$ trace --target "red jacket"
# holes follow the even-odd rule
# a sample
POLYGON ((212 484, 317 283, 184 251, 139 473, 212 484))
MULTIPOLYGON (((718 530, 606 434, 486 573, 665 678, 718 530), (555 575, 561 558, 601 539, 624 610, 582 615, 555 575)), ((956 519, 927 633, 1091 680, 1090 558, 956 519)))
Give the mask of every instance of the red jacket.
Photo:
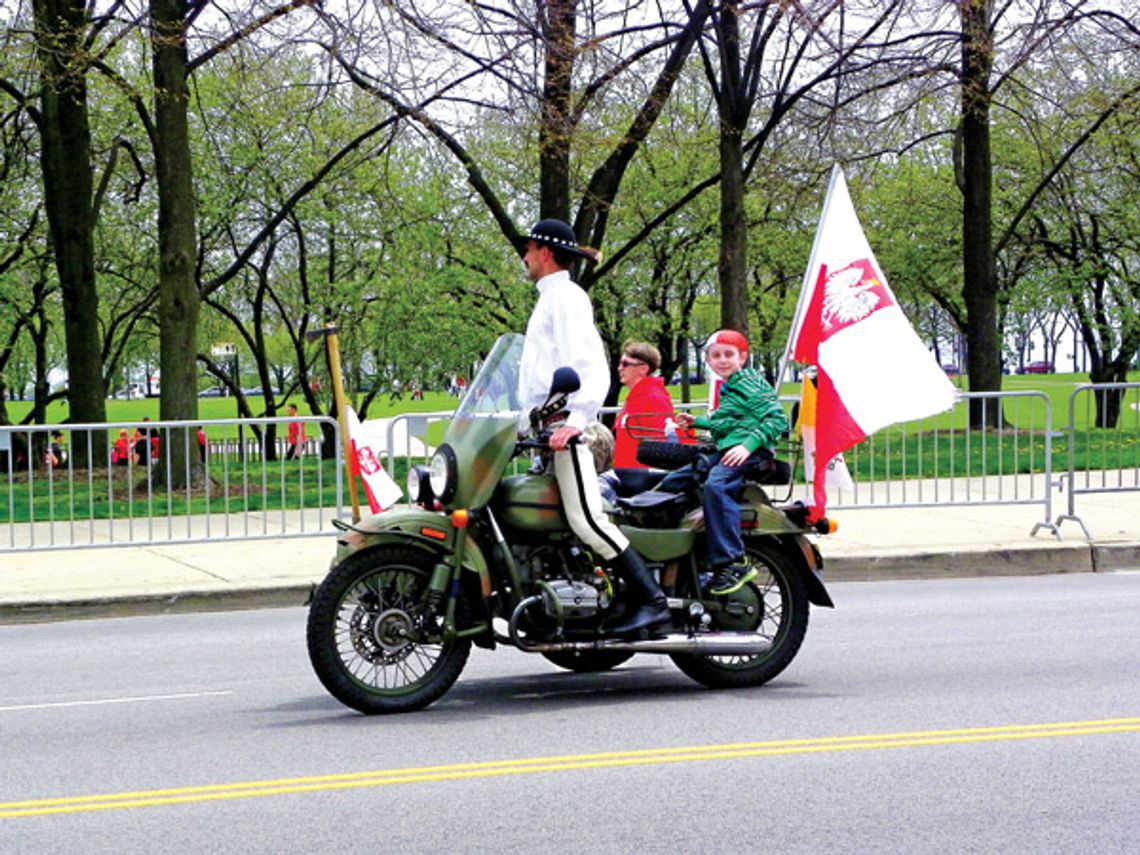
POLYGON ((673 416, 673 404, 661 377, 647 376, 631 388, 622 410, 615 421, 615 447, 614 468, 646 468, 635 459, 640 438, 662 439, 666 421, 673 416), (637 430, 637 437, 630 430, 630 425, 637 430))

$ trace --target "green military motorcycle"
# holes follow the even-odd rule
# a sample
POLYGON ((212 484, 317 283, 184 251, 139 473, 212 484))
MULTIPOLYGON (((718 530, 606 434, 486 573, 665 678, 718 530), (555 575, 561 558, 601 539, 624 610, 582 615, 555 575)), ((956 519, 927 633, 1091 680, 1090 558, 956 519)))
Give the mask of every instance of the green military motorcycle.
MULTIPOLYGON (((459 677, 473 644, 490 649, 502 644, 542 655, 559 666, 578 672, 604 672, 639 653, 667 654, 686 675, 710 687, 759 686, 779 674, 794 658, 807 632, 809 605, 833 606, 819 575, 823 560, 805 535, 825 528, 806 525, 806 509, 798 503, 781 509, 772 505, 761 484, 747 480, 741 501, 746 550, 759 576, 728 597, 703 594, 705 548, 699 492, 675 494, 646 489, 664 473, 652 470, 625 470, 633 495, 616 498, 611 516, 659 578, 673 616, 672 626, 651 636, 616 637, 606 629, 620 620, 627 599, 621 582, 574 539, 561 510, 557 482, 540 466, 550 426, 579 382, 570 368, 557 371, 547 403, 531 412, 528 426, 520 431, 517 383, 523 336, 507 334, 498 341, 469 388, 429 466, 409 471, 410 504, 341 527, 333 568, 314 594, 306 626, 309 657, 321 682, 341 703, 367 714, 420 710, 442 696, 459 677), (537 462, 524 474, 509 474, 514 459, 530 452, 537 462)), ((669 461, 681 450, 674 444, 659 449, 669 461)))

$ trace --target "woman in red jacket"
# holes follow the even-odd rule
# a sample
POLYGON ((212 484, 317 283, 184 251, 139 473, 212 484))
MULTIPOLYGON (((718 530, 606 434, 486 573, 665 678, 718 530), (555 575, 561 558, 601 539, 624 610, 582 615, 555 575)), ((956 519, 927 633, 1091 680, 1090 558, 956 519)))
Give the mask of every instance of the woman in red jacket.
POLYGON ((667 422, 672 422, 673 404, 662 378, 653 374, 660 366, 661 358, 658 349, 648 342, 628 341, 624 344, 618 366, 619 379, 629 391, 625 402, 615 421, 615 442, 614 469, 645 467, 635 459, 640 438, 663 438, 667 422))

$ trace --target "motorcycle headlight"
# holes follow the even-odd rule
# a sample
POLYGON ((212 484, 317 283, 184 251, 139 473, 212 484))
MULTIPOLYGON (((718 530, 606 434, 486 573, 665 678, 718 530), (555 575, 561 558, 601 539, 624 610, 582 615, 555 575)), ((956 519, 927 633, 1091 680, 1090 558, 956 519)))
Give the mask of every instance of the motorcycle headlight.
POLYGON ((432 493, 443 503, 447 503, 454 496, 457 486, 457 461, 455 453, 451 446, 445 443, 439 447, 431 459, 429 481, 432 493))
POLYGON ((430 485, 430 470, 428 466, 420 465, 411 465, 408 470, 406 482, 406 492, 409 502, 416 504, 422 504, 432 499, 432 491, 430 485))

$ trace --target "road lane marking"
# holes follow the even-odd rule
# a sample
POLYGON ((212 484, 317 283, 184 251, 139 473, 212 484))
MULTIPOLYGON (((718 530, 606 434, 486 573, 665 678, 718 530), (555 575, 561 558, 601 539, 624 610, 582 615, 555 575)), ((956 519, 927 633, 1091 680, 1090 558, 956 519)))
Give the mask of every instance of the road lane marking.
POLYGON ((144 696, 134 696, 73 701, 50 702, 31 704, 0 706, 0 712, 6 712, 104 705, 190 699, 231 695, 233 691, 227 690, 144 696))
POLYGON ((163 789, 0 803, 0 819, 180 804, 441 781, 500 777, 525 774, 720 760, 932 746, 958 745, 991 742, 1140 732, 1140 718, 1119 718, 1102 720, 876 734, 634 750, 430 766, 163 789))

